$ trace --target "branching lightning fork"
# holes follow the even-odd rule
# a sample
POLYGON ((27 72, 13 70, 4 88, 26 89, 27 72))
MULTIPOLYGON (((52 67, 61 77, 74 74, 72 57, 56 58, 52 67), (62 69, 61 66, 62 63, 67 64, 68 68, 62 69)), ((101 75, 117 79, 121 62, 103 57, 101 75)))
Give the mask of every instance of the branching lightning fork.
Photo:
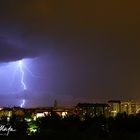
MULTIPOLYGON (((30 70, 23 62, 23 60, 19 60, 18 63, 18 68, 21 74, 20 81, 21 84, 25 95, 25 90, 26 92, 27 88, 26 84, 24 80, 25 70, 29 72, 27 73, 30 73, 31 76, 35 78, 45 79, 44 78, 44 77, 39 76, 32 73, 32 71, 30 71, 30 70)), ((23 100, 22 98, 22 104, 21 102, 20 107, 24 107, 26 102, 25 96, 23 100)))

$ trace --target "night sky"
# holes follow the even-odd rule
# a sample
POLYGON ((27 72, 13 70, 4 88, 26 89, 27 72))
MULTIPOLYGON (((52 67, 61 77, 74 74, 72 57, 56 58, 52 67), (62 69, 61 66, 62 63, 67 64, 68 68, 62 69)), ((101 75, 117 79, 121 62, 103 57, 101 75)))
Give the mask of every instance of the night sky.
POLYGON ((25 92, 27 101, 26 106, 48 106, 53 105, 54 100, 56 99, 59 105, 75 105, 79 102, 105 102, 111 99, 134 99, 140 102, 140 19, 140 2, 136 0, 68 0, 1 0, 0 3, 0 105, 3 106, 18 105, 20 101, 23 97, 25 92), (20 84, 20 75, 19 71, 14 72, 18 60, 23 60, 24 64, 31 70, 36 77, 32 75, 29 71, 25 70, 25 74, 24 81, 28 87, 27 91, 21 91, 23 90, 20 84))

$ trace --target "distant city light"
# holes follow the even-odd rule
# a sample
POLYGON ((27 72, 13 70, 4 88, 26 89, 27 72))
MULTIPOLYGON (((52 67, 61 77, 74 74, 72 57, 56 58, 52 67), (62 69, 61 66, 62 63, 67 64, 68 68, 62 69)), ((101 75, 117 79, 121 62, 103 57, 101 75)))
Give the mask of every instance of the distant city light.
POLYGON ((67 113, 68 112, 62 112, 62 118, 66 117, 67 113))
POLYGON ((45 117, 45 114, 43 113, 37 113, 36 116, 38 118, 45 117))

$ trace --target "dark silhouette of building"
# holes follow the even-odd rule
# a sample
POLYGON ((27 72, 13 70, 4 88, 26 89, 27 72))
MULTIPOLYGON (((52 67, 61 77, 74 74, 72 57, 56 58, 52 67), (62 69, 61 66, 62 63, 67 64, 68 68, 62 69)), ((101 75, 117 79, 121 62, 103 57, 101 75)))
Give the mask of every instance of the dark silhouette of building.
POLYGON ((99 103, 94 104, 90 103, 78 103, 76 107, 76 112, 78 116, 79 114, 79 117, 83 120, 87 117, 91 117, 91 118, 95 116, 105 115, 103 116, 108 117, 109 117, 109 105, 107 104, 102 103, 98 104, 99 103))

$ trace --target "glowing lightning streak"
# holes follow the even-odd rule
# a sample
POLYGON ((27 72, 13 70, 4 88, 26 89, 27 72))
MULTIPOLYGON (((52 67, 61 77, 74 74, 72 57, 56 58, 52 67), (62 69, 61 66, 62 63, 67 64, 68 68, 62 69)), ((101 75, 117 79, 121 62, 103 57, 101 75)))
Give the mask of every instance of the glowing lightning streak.
POLYGON ((23 85, 23 89, 26 90, 27 88, 25 83, 24 82, 24 72, 22 66, 22 61, 19 61, 19 66, 21 73, 21 84, 23 85))
POLYGON ((27 88, 24 82, 24 72, 22 66, 22 61, 19 61, 19 66, 21 73, 21 84, 23 85, 23 89, 26 90, 27 88))
POLYGON ((46 78, 35 74, 31 72, 31 71, 27 66, 23 64, 24 68, 29 72, 31 76, 37 78, 42 79, 46 79, 46 78))
MULTIPOLYGON (((24 81, 24 72, 23 67, 30 73, 32 77, 43 79, 44 79, 44 77, 39 76, 32 73, 29 68, 25 65, 24 65, 22 60, 21 60, 19 61, 18 62, 18 67, 21 73, 21 84, 23 88, 24 91, 27 90, 27 87, 24 81)), ((26 102, 25 97, 23 100, 22 98, 22 103, 20 105, 21 109, 25 104, 26 102)), ((47 78, 45 78, 45 79, 46 79, 47 78)))
POLYGON ((25 104, 25 99, 23 99, 21 104, 20 107, 22 108, 25 104))
MULTIPOLYGON (((25 83, 24 82, 24 73, 22 65, 22 61, 20 59, 19 64, 19 66, 18 64, 21 74, 21 83, 23 87, 24 90, 28 89, 27 88, 25 83)), ((25 104, 25 99, 23 99, 21 104, 20 107, 23 107, 25 104)))

